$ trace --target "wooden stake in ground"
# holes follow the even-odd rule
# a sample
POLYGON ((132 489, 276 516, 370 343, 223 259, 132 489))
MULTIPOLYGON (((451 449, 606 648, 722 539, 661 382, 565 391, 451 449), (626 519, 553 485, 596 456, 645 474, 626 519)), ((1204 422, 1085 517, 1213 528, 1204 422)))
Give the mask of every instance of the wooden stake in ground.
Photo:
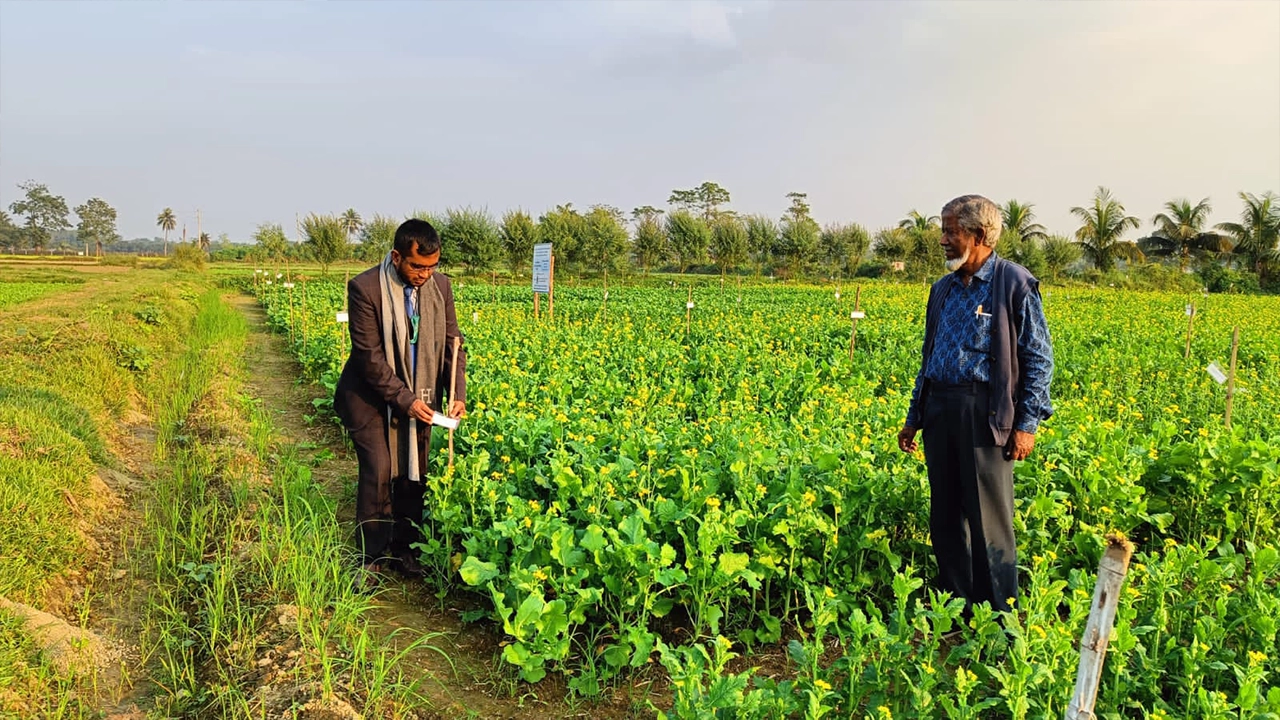
POLYGON ((1235 382, 1237 359, 1237 355, 1239 340, 1239 327, 1234 325, 1231 349, 1231 355, 1227 381, 1226 401, 1225 410, 1225 427, 1230 430, 1233 405, 1233 400, 1235 392, 1235 382))
MULTIPOLYGON (((453 352, 451 366, 451 371, 449 395, 449 403, 451 407, 455 399, 458 367, 458 360, 460 349, 461 338, 455 337, 453 340, 453 352)), ((452 469, 454 462, 454 428, 449 430, 448 444, 449 460, 449 468, 452 469)), ((448 413, 449 408, 446 408, 446 413, 448 413)))
POLYGON ((1108 547, 1101 561, 1090 613, 1081 642, 1081 654, 1075 689, 1065 714, 1066 720, 1095 720, 1094 705, 1101 678, 1101 672, 1115 617, 1122 585, 1126 575, 1133 547, 1122 535, 1107 535, 1108 547))
POLYGON ((1186 337, 1186 343, 1184 353, 1184 360, 1189 359, 1191 347, 1194 320, 1196 313, 1196 308, 1194 302, 1186 304, 1186 313, 1188 317, 1188 321, 1186 337))
POLYGON ((607 279, 607 268, 603 275, 603 284, 602 307, 602 316, 607 317, 608 284, 607 279))
POLYGON ((860 309, 860 286, 855 289, 855 307, 851 314, 851 334, 849 350, 849 359, 852 361, 855 349, 858 320, 866 315, 860 309))
POLYGON ((554 283, 555 285, 554 275, 555 257, 553 252, 550 257, 550 271, 548 291, 549 320, 554 324, 554 283))
POLYGON ((688 288, 688 298, 686 304, 686 335, 690 334, 691 326, 691 313, 694 306, 692 299, 692 288, 690 284, 688 288))
POLYGON ((293 288, 293 284, 290 282, 285 282, 284 284, 288 291, 289 303, 289 338, 291 345, 295 340, 295 328, 294 311, 293 288))
POLYGON ((302 324, 301 333, 303 345, 307 342, 307 321, 308 317, 305 287, 305 279, 303 277, 301 287, 301 312, 302 324))

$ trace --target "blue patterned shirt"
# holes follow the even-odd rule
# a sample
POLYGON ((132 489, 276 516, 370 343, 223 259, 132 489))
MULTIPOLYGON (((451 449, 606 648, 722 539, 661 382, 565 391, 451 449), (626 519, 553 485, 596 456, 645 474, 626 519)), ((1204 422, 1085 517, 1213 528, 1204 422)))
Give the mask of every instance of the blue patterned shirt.
MULTIPOLYGON (((994 251, 966 287, 957 272, 949 275, 952 285, 939 311, 938 325, 931 354, 916 380, 906 424, 918 428, 922 426, 922 409, 918 406, 924 378, 934 382, 954 384, 972 382, 985 383, 990 381, 991 283, 996 255, 994 251)), ((1053 368, 1052 347, 1039 293, 1028 293, 1022 308, 1017 339, 1021 392, 1016 404, 1014 429, 1035 433, 1040 421, 1051 414, 1049 386, 1053 368)))

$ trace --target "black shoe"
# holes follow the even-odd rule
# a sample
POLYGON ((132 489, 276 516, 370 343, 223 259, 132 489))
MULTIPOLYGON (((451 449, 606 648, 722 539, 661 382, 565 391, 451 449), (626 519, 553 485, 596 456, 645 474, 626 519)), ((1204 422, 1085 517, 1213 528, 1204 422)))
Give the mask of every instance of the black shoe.
POLYGON ((394 559, 394 565, 396 570, 403 576, 407 578, 420 578, 426 576, 426 569, 414 555, 413 553, 406 551, 396 555, 394 559))

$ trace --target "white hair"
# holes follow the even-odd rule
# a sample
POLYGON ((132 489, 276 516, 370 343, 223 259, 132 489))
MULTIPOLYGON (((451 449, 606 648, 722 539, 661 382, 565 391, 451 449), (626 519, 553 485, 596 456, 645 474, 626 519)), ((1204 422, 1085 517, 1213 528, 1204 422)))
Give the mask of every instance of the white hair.
POLYGON ((976 234, 980 232, 982 236, 982 243, 994 249, 1001 235, 1003 227, 1003 219, 999 206, 983 196, 970 194, 958 197, 950 201, 943 207, 942 216, 953 216, 960 227, 976 234))

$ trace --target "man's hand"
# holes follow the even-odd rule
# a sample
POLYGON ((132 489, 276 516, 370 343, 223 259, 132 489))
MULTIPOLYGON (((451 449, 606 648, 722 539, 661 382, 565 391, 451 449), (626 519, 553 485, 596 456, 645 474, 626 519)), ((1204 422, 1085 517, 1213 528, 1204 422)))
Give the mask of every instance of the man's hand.
POLYGON ((413 402, 409 409, 409 416, 421 422, 429 424, 431 423, 433 412, 429 406, 419 399, 413 402))
POLYGON ((899 448, 905 453, 912 454, 917 450, 917 445, 915 438, 918 431, 917 429, 908 425, 904 425, 897 436, 899 448))
POLYGON ((1014 430, 1006 446, 1004 454, 1007 460, 1020 461, 1025 460, 1031 453, 1035 443, 1035 434, 1018 430, 1014 430))
POLYGON ((450 406, 449 413, 449 417, 456 419, 460 419, 465 417, 465 403, 461 400, 452 400, 450 406))

